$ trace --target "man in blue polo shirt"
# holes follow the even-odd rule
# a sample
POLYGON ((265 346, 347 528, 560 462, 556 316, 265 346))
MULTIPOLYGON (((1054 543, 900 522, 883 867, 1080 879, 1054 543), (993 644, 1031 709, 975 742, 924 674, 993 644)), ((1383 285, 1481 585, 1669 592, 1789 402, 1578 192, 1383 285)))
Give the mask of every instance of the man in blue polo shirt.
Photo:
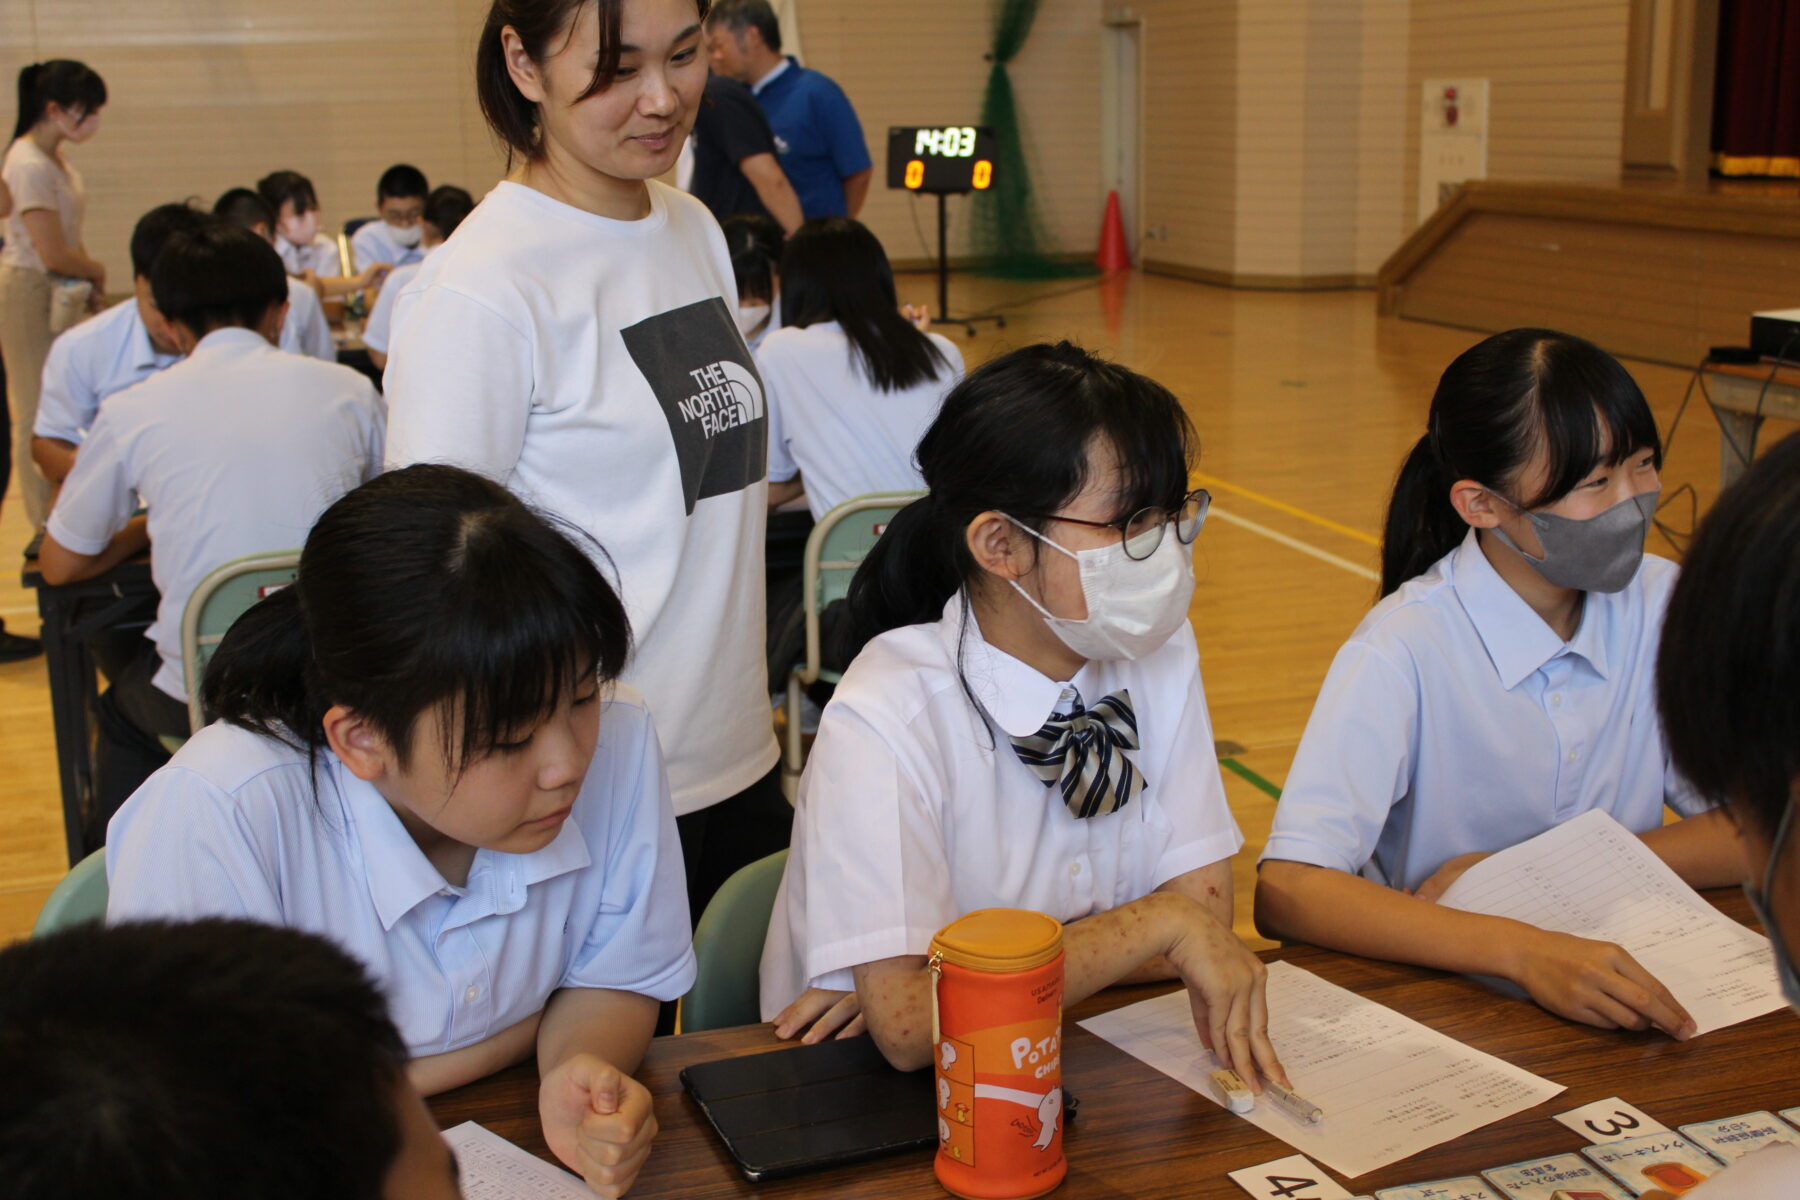
POLYGON ((801 66, 792 56, 782 56, 778 20, 768 0, 715 0, 707 19, 708 47, 714 71, 750 85, 773 130, 781 167, 798 195, 806 218, 858 215, 870 186, 872 164, 855 111, 839 86, 827 76, 801 66))

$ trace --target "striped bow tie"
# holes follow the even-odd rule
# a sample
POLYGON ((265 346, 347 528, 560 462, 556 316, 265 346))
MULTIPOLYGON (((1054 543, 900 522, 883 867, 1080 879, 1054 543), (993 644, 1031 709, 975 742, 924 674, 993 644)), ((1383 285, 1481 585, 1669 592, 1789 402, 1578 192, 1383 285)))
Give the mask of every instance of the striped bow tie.
POLYGON ((1070 812, 1079 819, 1107 814, 1122 808, 1147 785, 1131 754, 1138 749, 1137 726, 1128 690, 1122 689, 1085 709, 1077 693, 1071 713, 1051 716, 1036 734, 1010 738, 1021 761, 1047 783, 1056 783, 1070 812))

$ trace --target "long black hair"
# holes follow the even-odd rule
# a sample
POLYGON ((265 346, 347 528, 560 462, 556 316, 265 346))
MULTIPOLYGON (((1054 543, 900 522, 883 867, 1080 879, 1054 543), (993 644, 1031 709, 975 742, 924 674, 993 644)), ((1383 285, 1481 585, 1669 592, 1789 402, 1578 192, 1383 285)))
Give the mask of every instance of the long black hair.
POLYGON ((1521 328, 1494 335, 1463 352, 1443 371, 1431 404, 1427 433, 1418 440, 1399 471, 1383 531, 1381 593, 1384 597, 1452 551, 1467 533, 1467 526, 1449 500, 1451 485, 1470 478, 1499 492, 1527 510, 1557 501, 1599 465, 1619 465, 1634 453, 1650 449, 1660 467, 1661 444, 1653 416, 1639 387, 1618 360, 1582 338, 1545 329, 1521 328), (1513 495, 1511 486, 1541 446, 1548 457, 1548 473, 1536 496, 1513 495))
POLYGON ((1800 436, 1794 433, 1767 451, 1718 501, 1702 523, 1688 551, 1666 613, 1657 665, 1658 700, 1670 755, 1677 769, 1707 798, 1724 802, 1766 837, 1772 837, 1800 782, 1800 552, 1800 436))
POLYGON ((781 325, 801 327, 834 320, 839 323, 849 341, 852 354, 871 382, 882 391, 898 391, 930 381, 949 366, 940 350, 900 312, 891 266, 879 240, 861 223, 845 216, 808 219, 788 239, 781 260, 781 325))
POLYGON ((326 510, 307 537, 295 583, 259 602, 231 627, 205 671, 202 695, 206 709, 232 723, 314 753, 325 743, 321 720, 330 706, 342 704, 371 723, 405 764, 417 716, 435 709, 460 736, 445 740, 449 766, 459 771, 534 725, 590 670, 606 681, 620 674, 631 639, 623 604, 579 542, 585 535, 534 511, 498 483, 455 467, 426 464, 389 472, 351 491, 326 510))
POLYGON ((776 293, 777 272, 784 249, 785 235, 780 225, 772 217, 758 213, 730 215, 721 222, 737 288, 739 301, 754 300, 773 303, 776 293))
POLYGON ((104 106, 107 101, 106 85, 100 75, 85 64, 74 60, 54 59, 28 65, 21 69, 17 78, 18 112, 13 135, 15 139, 24 136, 44 117, 47 106, 53 102, 66 109, 79 111, 82 117, 104 106))
POLYGON ((847 652, 892 628, 938 620, 947 601, 982 575, 966 544, 965 529, 978 514, 996 509, 1037 530, 1087 485, 1092 447, 1098 442, 1111 444, 1121 469, 1116 516, 1121 519, 1146 506, 1177 507, 1188 490, 1188 474, 1197 452, 1195 431, 1174 395, 1160 384, 1066 342, 1026 346, 988 362, 953 387, 915 453, 929 494, 898 513, 855 574, 847 596, 847 652))

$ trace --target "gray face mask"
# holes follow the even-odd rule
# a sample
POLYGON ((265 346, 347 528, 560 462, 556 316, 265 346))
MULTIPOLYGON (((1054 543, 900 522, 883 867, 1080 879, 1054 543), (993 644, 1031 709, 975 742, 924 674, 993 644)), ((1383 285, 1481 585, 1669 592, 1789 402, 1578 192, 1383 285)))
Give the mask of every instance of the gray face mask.
POLYGON ((1659 490, 1649 491, 1621 502, 1588 519, 1577 519, 1525 510, 1490 489, 1490 493, 1521 513, 1531 524, 1544 553, 1540 559, 1527 553, 1497 526, 1492 531, 1501 542, 1519 553, 1546 581, 1554 585, 1584 591, 1615 593, 1628 586, 1641 564, 1649 524, 1656 508, 1659 490))

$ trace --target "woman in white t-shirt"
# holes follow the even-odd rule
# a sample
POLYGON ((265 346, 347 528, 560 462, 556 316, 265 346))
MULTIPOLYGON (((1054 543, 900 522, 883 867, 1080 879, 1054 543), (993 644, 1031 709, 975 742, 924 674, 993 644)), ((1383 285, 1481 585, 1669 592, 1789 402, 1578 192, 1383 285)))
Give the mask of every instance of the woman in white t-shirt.
POLYGON ((951 392, 916 451, 930 494, 898 514, 859 570, 848 598, 851 628, 867 640, 825 710, 798 797, 794 844, 772 917, 761 966, 762 1008, 782 1036, 821 1037, 858 1011, 887 1059, 905 1070, 931 1058, 928 941, 937 929, 972 910, 1008 906, 1041 911, 1065 923, 1067 1005, 1115 983, 1177 978, 1187 984, 1200 1037, 1249 1080, 1284 1077, 1267 1035, 1263 966, 1232 933, 1231 857, 1243 843, 1223 793, 1187 610, 1193 591, 1192 550, 1209 498, 1187 489, 1194 434, 1175 397, 1155 382, 1066 344, 1030 346, 985 364, 951 392))
POLYGON ((780 791, 763 652, 762 546, 766 511, 766 420, 763 388, 733 315, 736 291, 720 227, 700 201, 654 180, 672 167, 701 99, 707 72, 696 0, 494 0, 477 48, 477 83, 482 110, 516 164, 396 300, 385 387, 390 411, 388 462, 449 461, 486 474, 593 535, 609 552, 639 643, 625 678, 643 691, 662 731, 696 914, 733 869, 786 845, 792 812, 780 791))
POLYGON ((19 111, 13 140, 0 163, 0 170, 13 201, 0 258, 0 355, 5 361, 12 434, 12 462, 32 525, 41 528, 48 509, 49 485, 37 470, 29 453, 43 369, 50 345, 52 296, 58 280, 84 281, 89 287, 88 304, 97 309, 105 288, 105 267, 86 252, 82 239, 85 191, 81 174, 64 155, 64 143, 83 144, 97 132, 107 95, 103 79, 84 63, 61 59, 24 66, 18 76, 19 111))

